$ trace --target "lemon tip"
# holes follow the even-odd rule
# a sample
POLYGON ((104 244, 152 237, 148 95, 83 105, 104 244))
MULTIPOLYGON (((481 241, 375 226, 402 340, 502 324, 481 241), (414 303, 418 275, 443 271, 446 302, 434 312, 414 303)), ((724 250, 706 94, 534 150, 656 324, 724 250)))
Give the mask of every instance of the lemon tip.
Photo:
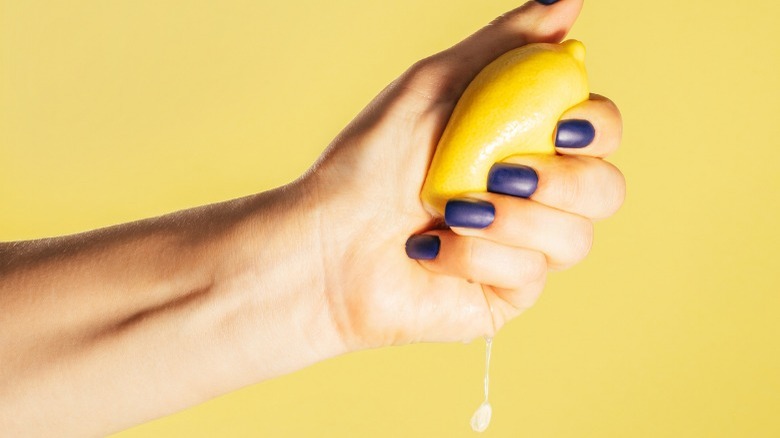
POLYGON ((584 63, 586 50, 584 44, 577 40, 572 39, 562 42, 561 46, 577 60, 580 62, 584 63))

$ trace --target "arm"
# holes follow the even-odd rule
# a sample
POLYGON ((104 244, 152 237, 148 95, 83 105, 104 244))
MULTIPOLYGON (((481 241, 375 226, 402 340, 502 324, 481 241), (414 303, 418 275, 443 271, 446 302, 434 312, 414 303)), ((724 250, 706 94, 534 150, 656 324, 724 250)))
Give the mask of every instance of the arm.
POLYGON ((118 430, 183 408, 246 385, 283 374, 345 351, 331 322, 324 300, 319 246, 315 232, 301 233, 302 228, 312 230, 316 213, 299 182, 264 194, 88 233, 39 241, 4 244, 0 247, 0 395, 0 426, 8 436, 54 435, 66 430, 75 435, 92 435, 118 430))
POLYGON ((0 430, 12 436, 100 435, 161 416, 238 388, 350 351, 425 341, 462 341, 491 334, 532 305, 543 289, 548 270, 570 267, 587 255, 592 237, 592 221, 612 215, 622 203, 625 187, 621 172, 601 158, 615 151, 620 140, 621 118, 613 103, 598 96, 565 112, 563 119, 586 119, 597 134, 576 148, 558 147, 559 156, 513 157, 505 164, 511 178, 538 175, 538 186, 528 199, 501 190, 467 195, 493 207, 495 220, 485 228, 456 227, 445 229, 425 211, 418 197, 435 145, 460 94, 479 70, 502 53, 529 42, 556 42, 563 38, 579 12, 582 0, 561 0, 548 6, 534 0, 505 15, 453 47, 416 64, 385 89, 338 136, 308 173, 285 187, 254 196, 76 236, 2 245, 0 256, 0 430))

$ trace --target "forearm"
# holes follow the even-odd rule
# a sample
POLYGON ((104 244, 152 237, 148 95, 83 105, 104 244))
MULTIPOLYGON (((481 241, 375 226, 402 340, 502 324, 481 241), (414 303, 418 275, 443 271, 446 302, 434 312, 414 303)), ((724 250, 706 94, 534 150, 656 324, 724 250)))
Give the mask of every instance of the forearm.
POLYGON ((27 435, 52 433, 102 434, 184 408, 239 387, 291 371, 342 352, 343 347, 332 325, 322 288, 317 236, 303 232, 314 214, 299 190, 288 187, 264 194, 86 234, 37 242, 6 244, 0 253, 0 327, 0 429, 27 435))

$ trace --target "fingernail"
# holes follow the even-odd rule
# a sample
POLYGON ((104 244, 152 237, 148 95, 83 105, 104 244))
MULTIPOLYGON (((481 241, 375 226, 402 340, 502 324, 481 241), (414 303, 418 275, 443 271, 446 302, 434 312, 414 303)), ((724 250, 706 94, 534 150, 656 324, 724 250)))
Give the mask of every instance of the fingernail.
POLYGON ((538 176, 534 169, 528 166, 518 164, 502 163, 496 163, 491 168, 488 175, 487 188, 489 192, 504 194, 517 197, 528 198, 535 192, 538 184, 538 176))
POLYGON ((419 260, 430 260, 435 259, 438 254, 440 247, 440 237, 433 235, 412 235, 405 243, 406 253, 409 258, 419 260))
POLYGON ((495 217, 495 209, 493 205, 487 201, 467 199, 453 199, 448 201, 445 207, 445 221, 448 226, 472 228, 484 228, 490 225, 493 221, 495 217))
POLYGON ((565 148, 581 148, 589 145, 593 140, 595 136, 595 130, 592 124, 588 120, 572 119, 558 122, 555 146, 565 148))
POLYGON ((545 5, 550 5, 555 3, 559 0, 536 0, 537 2, 542 4, 545 5))

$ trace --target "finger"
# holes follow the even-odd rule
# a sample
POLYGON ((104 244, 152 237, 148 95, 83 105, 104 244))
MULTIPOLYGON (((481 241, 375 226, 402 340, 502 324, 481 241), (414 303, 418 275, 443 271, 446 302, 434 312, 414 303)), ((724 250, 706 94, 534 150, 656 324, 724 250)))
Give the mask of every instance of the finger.
POLYGON ((492 193, 473 194, 469 199, 457 199, 449 201, 445 210, 445 219, 453 232, 461 236, 477 237, 499 244, 541 252, 546 256, 548 266, 552 269, 565 269, 582 260, 588 253, 591 247, 593 238, 593 223, 587 218, 550 207, 531 200, 492 193), (482 228, 477 228, 488 221, 490 208, 494 211, 492 221, 482 228))
POLYGON ((508 51, 526 44, 539 42, 554 43, 560 42, 572 27, 582 7, 582 0, 561 0, 552 5, 546 5, 536 1, 530 1, 519 7, 503 14, 478 31, 444 52, 446 58, 451 57, 455 60, 467 62, 458 64, 466 76, 473 76, 494 59, 508 51))
MULTIPOLYGON (((505 319, 510 319, 516 316, 521 312, 532 307, 537 302, 543 291, 546 284, 546 273, 545 276, 530 282, 517 289, 510 289, 494 287, 489 288, 497 298, 504 302, 510 303, 515 311, 519 311, 503 315, 505 319)), ((494 309, 499 307, 494 305, 494 309)))
POLYGON ((467 281, 509 290, 515 290, 545 277, 547 269, 546 259, 544 255, 536 251, 504 245, 496 242, 474 237, 459 236, 450 230, 433 230, 424 234, 410 237, 406 246, 408 255, 418 260, 422 266, 433 272, 454 277, 462 278, 467 281), (419 250, 424 247, 437 244, 432 239, 438 239, 439 248, 435 255, 429 252, 419 250))
MULTIPOLYGON (((609 217, 619 209, 625 199, 625 177, 614 165, 598 158, 569 155, 515 155, 494 166, 502 169, 506 164, 518 166, 522 175, 533 174, 527 168, 533 169, 537 177, 536 186, 529 198, 547 206, 596 220, 609 217)), ((510 194, 500 190, 490 191, 510 194)))
POLYGON ((590 99, 583 102, 567 110, 561 117, 554 135, 557 153, 568 155, 584 155, 603 158, 615 152, 619 146, 622 136, 622 120, 620 112, 616 105, 610 100, 597 94, 591 94, 590 99))
POLYGON ((521 6, 498 17, 486 26, 450 48, 417 63, 405 75, 408 80, 406 87, 414 89, 418 95, 430 99, 456 100, 479 71, 492 61, 507 51, 530 43, 541 42, 553 43, 560 42, 574 24, 582 6, 582 0, 560 0, 548 6, 538 1, 530 1, 521 6))

